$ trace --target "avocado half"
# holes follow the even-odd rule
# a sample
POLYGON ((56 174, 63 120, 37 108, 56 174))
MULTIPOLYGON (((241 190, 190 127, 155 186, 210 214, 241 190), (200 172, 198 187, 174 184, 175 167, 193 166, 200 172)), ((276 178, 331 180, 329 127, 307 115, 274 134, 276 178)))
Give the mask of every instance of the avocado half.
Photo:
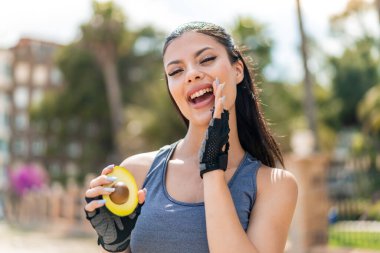
POLYGON ((120 216, 126 216, 130 214, 134 211, 138 204, 138 194, 137 196, 138 188, 136 182, 132 174, 128 170, 124 168, 119 166, 115 166, 112 172, 106 175, 111 176, 118 178, 115 181, 105 186, 115 188, 115 191, 109 195, 103 195, 103 199, 106 200, 105 206, 114 214, 120 216))

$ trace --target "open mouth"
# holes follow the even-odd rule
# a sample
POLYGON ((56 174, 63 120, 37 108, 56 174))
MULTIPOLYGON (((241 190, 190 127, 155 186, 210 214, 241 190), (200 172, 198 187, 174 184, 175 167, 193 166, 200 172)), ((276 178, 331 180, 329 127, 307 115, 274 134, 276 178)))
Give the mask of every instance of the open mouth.
POLYGON ((198 104, 210 99, 212 96, 213 98, 213 90, 210 86, 210 88, 206 88, 198 91, 192 94, 188 99, 192 104, 198 104))

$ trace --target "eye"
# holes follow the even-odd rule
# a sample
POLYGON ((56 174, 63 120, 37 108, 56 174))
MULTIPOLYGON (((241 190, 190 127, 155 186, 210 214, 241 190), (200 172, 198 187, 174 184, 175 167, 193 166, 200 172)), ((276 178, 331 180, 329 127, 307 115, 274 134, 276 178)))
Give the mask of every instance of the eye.
POLYGON ((168 72, 168 76, 173 76, 177 74, 183 70, 181 69, 177 69, 173 71, 169 73, 168 72))
POLYGON ((201 64, 209 62, 214 60, 218 57, 214 56, 207 56, 209 57, 205 57, 205 58, 201 60, 201 64))

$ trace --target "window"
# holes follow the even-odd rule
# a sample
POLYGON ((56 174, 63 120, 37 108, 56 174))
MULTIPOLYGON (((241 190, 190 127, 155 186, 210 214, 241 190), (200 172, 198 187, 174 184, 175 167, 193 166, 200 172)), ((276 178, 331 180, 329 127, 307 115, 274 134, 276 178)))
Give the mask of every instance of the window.
POLYGON ((11 55, 6 52, 5 53, 0 51, 0 85, 9 85, 12 79, 11 59, 11 55))
POLYGON ((27 100, 29 99, 28 88, 26 87, 17 87, 14 92, 14 102, 15 104, 18 109, 23 109, 27 108, 28 104, 29 101, 27 100))
POLYGON ((10 161, 10 156, 8 148, 8 144, 7 147, 6 145, 7 149, 5 153, 3 153, 3 158, 2 156, 3 162, 4 164, 8 164, 10 161))
POLYGON ((27 155, 27 152, 28 150, 26 141, 22 139, 16 139, 13 143, 13 148, 14 154, 19 156, 23 156, 27 155))
POLYGON ((29 81, 30 69, 30 65, 26 62, 21 62, 17 64, 15 68, 15 79, 17 83, 24 84, 28 82, 29 81))
POLYGON ((9 114, 4 114, 4 119, 3 117, 4 123, 4 125, 9 126, 10 118, 9 114))
POLYGON ((35 139, 32 143, 31 151, 34 156, 40 156, 44 154, 46 149, 46 144, 43 139, 35 139))
POLYGON ((52 45, 50 45, 40 41, 32 41, 30 44, 31 53, 36 60, 36 61, 41 62, 45 61, 50 58, 51 58, 53 54, 56 47, 52 45))
POLYGON ((2 164, 0 164, 0 189, 5 188, 2 186, 7 185, 8 181, 7 183, 7 175, 5 166, 2 164))
POLYGON ((68 144, 67 149, 67 155, 71 158, 76 158, 80 156, 82 152, 82 150, 81 145, 77 142, 72 142, 68 144))
POLYGON ((52 85, 57 86, 59 86, 62 82, 62 75, 61 71, 56 67, 53 67, 52 71, 51 72, 51 81, 52 85))
POLYGON ((6 94, 0 92, 0 112, 8 112, 9 110, 9 101, 7 95, 4 95, 6 94))
POLYGON ((7 140, 3 139, 0 139, 0 165, 3 164, 5 164, 9 162, 9 155, 8 144, 7 140))
POLYGON ((42 64, 39 64, 35 66, 33 72, 33 84, 38 86, 42 86, 46 85, 48 78, 48 71, 46 66, 42 64))
POLYGON ((15 117, 15 128, 18 130, 22 131, 27 129, 29 125, 29 121, 27 113, 23 112, 22 113, 18 113, 15 117))
POLYGON ((4 133, 4 131, 8 131, 9 127, 9 115, 7 115, 7 114, 0 111, 0 132, 4 133))
POLYGON ((57 162, 53 162, 48 165, 48 169, 50 173, 53 177, 57 177, 60 176, 61 172, 61 167, 59 163, 57 162))
POLYGON ((65 171, 67 176, 73 176, 77 175, 79 169, 77 165, 76 164, 72 162, 68 162, 65 166, 65 171))
POLYGON ((8 151, 8 147, 7 143, 4 139, 0 139, 0 152, 4 153, 8 151))
POLYGON ((0 129, 4 127, 6 124, 6 115, 4 113, 0 111, 0 129))

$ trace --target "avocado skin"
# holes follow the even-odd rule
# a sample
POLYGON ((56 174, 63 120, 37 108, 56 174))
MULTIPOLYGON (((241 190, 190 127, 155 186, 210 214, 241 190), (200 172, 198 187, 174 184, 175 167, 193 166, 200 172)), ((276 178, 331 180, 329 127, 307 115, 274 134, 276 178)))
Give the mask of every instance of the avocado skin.
POLYGON ((138 204, 138 195, 137 197, 138 188, 135 180, 132 174, 125 168, 119 166, 115 166, 112 172, 106 175, 109 176, 116 177, 115 181, 105 186, 106 187, 113 187, 123 185, 127 187, 128 196, 125 199, 125 196, 122 197, 118 196, 116 201, 112 200, 115 198, 110 196, 118 191, 120 191, 120 189, 115 190, 115 192, 109 195, 103 195, 103 199, 106 200, 105 207, 110 211, 116 215, 123 217, 131 214, 136 208, 138 204))

